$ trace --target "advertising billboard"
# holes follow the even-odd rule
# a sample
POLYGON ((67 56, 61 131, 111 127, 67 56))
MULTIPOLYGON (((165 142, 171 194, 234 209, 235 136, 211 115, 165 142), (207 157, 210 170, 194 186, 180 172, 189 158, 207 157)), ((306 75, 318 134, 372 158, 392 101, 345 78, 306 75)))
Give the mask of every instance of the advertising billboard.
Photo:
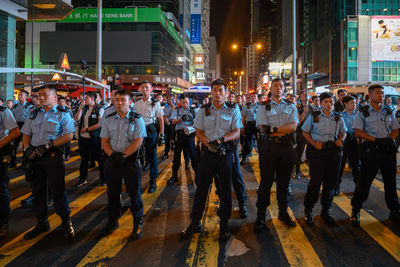
POLYGON ((400 16, 371 16, 372 44, 372 61, 400 61, 400 16))
POLYGON ((191 43, 194 44, 200 44, 201 42, 201 18, 202 4, 201 0, 191 0, 191 30, 190 35, 191 43))

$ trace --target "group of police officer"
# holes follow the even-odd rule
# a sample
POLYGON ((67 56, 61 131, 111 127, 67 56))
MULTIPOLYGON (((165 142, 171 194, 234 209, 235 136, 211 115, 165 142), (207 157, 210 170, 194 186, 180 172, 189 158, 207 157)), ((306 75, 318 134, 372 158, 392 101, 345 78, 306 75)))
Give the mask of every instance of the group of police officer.
MULTIPOLYGON (((120 197, 123 182, 130 197, 133 222, 131 239, 136 240, 143 235, 143 208, 141 183, 142 167, 150 167, 150 182, 148 193, 156 192, 158 172, 157 146, 165 143, 164 160, 172 149, 174 154, 172 176, 168 181, 169 186, 179 181, 178 175, 183 151, 187 170, 190 162, 195 173, 196 190, 191 215, 191 224, 181 232, 182 238, 187 238, 202 230, 201 220, 205 207, 210 185, 215 182, 220 203, 218 214, 220 218, 220 241, 227 241, 230 237, 228 222, 232 211, 232 184, 239 203, 239 214, 241 218, 248 218, 246 203, 247 197, 240 164, 246 164, 257 141, 261 179, 257 192, 257 215, 253 229, 257 233, 265 229, 266 210, 270 203, 272 183, 276 182, 276 194, 279 211, 278 218, 289 227, 296 227, 296 221, 288 212, 288 199, 293 167, 295 179, 301 177, 300 167, 304 148, 307 144, 306 156, 310 170, 310 179, 304 201, 305 222, 309 225, 314 225, 313 208, 317 201, 322 183, 321 216, 329 225, 335 222, 330 213, 334 195, 340 193, 340 183, 346 161, 349 161, 355 183, 355 191, 352 200, 353 212, 350 219, 352 224, 358 226, 360 222, 360 210, 367 197, 372 182, 379 169, 385 184, 385 197, 392 221, 400 223, 400 216, 396 185, 396 147, 394 143, 400 126, 391 109, 383 104, 384 95, 382 85, 369 86, 370 103, 359 105, 353 96, 339 97, 340 104, 334 106, 333 97, 330 93, 323 93, 310 105, 306 94, 301 93, 299 106, 284 98, 285 92, 284 81, 278 78, 272 81, 269 95, 265 101, 258 102, 256 95, 250 95, 246 104, 234 103, 235 98, 221 78, 211 84, 211 101, 198 108, 189 105, 190 99, 183 95, 178 106, 174 107, 172 97, 164 104, 152 97, 152 85, 147 80, 141 83, 139 89, 143 97, 134 103, 130 91, 122 89, 112 91, 112 105, 105 109, 95 104, 95 94, 87 93, 75 115, 79 130, 79 147, 81 158, 79 188, 87 184, 89 154, 93 152, 99 164, 100 185, 107 185, 108 203, 108 222, 100 233, 101 237, 110 234, 117 228, 121 209, 120 197), (239 158, 239 143, 242 143, 242 162, 239 158)), ((37 218, 37 225, 24 235, 27 240, 51 229, 48 220, 48 197, 54 202, 56 213, 61 217, 64 236, 69 239, 75 235, 70 216, 70 210, 65 191, 65 175, 64 148, 72 139, 75 132, 75 122, 66 108, 58 105, 56 88, 50 85, 42 85, 33 106, 26 103, 27 92, 22 91, 19 96, 19 102, 12 110, 0 106, 0 238, 7 234, 10 209, 8 166, 13 162, 21 131, 24 151, 22 165, 32 188, 33 204, 37 218)))

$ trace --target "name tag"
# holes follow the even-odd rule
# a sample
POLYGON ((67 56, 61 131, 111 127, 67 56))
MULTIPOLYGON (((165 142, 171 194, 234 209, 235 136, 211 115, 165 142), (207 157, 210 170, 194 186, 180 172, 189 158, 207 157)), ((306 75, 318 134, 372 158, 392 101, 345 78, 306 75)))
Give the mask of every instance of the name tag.
POLYGON ((96 114, 92 114, 91 117, 92 118, 97 118, 97 115, 96 114))

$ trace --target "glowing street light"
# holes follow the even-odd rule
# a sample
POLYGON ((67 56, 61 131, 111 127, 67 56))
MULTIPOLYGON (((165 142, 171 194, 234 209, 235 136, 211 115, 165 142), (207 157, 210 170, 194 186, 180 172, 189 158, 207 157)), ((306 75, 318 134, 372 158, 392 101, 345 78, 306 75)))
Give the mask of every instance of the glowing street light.
POLYGON ((237 44, 233 44, 232 47, 235 51, 238 47, 238 45, 237 44))

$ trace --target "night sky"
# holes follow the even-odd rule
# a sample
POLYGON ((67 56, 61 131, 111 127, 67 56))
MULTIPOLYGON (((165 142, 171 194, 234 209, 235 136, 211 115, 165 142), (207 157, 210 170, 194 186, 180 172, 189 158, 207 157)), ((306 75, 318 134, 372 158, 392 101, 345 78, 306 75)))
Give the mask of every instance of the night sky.
POLYGON ((250 1, 244 0, 211 0, 210 36, 215 36, 217 41, 218 49, 219 53, 221 53, 221 75, 224 76, 227 68, 231 68, 232 71, 241 69, 241 62, 240 51, 234 52, 231 47, 235 41, 238 45, 247 46, 250 38, 250 1))

